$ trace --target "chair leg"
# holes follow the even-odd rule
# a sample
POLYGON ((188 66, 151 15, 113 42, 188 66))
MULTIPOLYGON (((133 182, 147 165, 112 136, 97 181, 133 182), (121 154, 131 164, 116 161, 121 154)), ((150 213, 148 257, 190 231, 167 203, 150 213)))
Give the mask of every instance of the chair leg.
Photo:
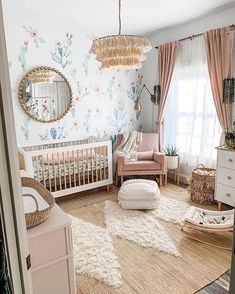
POLYGON ((177 184, 179 187, 180 179, 180 175, 178 170, 177 172, 177 184))
POLYGON ((123 183, 123 175, 121 175, 121 186, 123 183))
POLYGON ((167 186, 167 173, 164 175, 165 179, 165 186, 167 186))
POLYGON ((176 170, 174 170, 174 181, 175 183, 177 178, 176 175, 176 170))
POLYGON ((155 179, 157 183, 159 183, 159 179, 157 175, 155 175, 155 179))
POLYGON ((162 175, 160 173, 159 178, 159 186, 161 187, 163 182, 162 175))
POLYGON ((118 186, 118 182, 119 178, 118 177, 118 173, 116 171, 116 186, 118 186))

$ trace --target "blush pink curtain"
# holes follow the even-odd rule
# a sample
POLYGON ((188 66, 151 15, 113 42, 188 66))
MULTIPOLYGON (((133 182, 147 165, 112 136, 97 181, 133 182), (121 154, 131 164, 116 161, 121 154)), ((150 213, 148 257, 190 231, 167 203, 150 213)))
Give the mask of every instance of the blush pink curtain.
POLYGON ((159 141, 159 150, 162 151, 163 145, 163 113, 166 101, 169 88, 172 76, 175 63, 178 51, 179 46, 179 42, 178 41, 174 41, 174 42, 167 43, 159 46, 158 53, 158 82, 160 86, 160 102, 158 108, 157 130, 159 141))
POLYGON ((225 143, 224 142, 224 133, 232 128, 232 106, 223 103, 223 80, 229 77, 230 74, 232 50, 233 46, 234 34, 228 26, 223 28, 211 30, 205 33, 204 36, 206 48, 207 59, 212 92, 219 121, 222 128, 223 132, 221 139, 221 144, 225 143))

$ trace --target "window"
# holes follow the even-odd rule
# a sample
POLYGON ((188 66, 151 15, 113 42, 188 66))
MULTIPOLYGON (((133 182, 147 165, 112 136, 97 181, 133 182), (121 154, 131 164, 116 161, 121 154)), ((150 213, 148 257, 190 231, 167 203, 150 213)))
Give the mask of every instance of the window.
POLYGON ((189 41, 181 42, 179 51, 165 107, 164 124, 164 145, 170 144, 175 145, 180 149, 181 159, 181 171, 183 175, 190 176, 193 167, 202 162, 205 166, 214 166, 216 154, 215 147, 219 144, 221 132, 221 128, 218 120, 212 95, 207 65, 203 36, 189 41))

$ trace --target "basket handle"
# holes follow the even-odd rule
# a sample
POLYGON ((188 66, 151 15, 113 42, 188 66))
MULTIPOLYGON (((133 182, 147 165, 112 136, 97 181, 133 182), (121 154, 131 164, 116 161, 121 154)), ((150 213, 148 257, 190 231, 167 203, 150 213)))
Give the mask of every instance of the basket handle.
POLYGON ((204 164, 200 163, 202 164, 198 164, 194 169, 196 169, 200 167, 201 167, 205 168, 204 164))
POLYGON ((40 211, 39 210, 39 207, 38 202, 35 196, 31 194, 23 194, 23 197, 27 197, 27 196, 31 197, 34 201, 36 206, 36 212, 40 211))

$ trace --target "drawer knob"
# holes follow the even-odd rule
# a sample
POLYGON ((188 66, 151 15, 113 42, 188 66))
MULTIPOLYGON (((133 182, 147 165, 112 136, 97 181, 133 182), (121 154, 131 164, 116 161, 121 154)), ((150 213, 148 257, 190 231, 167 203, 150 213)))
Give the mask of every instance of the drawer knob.
POLYGON ((229 197, 232 195, 230 193, 226 193, 226 196, 229 197))
POLYGON ((227 176, 227 179, 230 180, 233 178, 231 176, 227 176))
POLYGON ((233 161, 231 158, 227 160, 230 162, 234 162, 233 161))

